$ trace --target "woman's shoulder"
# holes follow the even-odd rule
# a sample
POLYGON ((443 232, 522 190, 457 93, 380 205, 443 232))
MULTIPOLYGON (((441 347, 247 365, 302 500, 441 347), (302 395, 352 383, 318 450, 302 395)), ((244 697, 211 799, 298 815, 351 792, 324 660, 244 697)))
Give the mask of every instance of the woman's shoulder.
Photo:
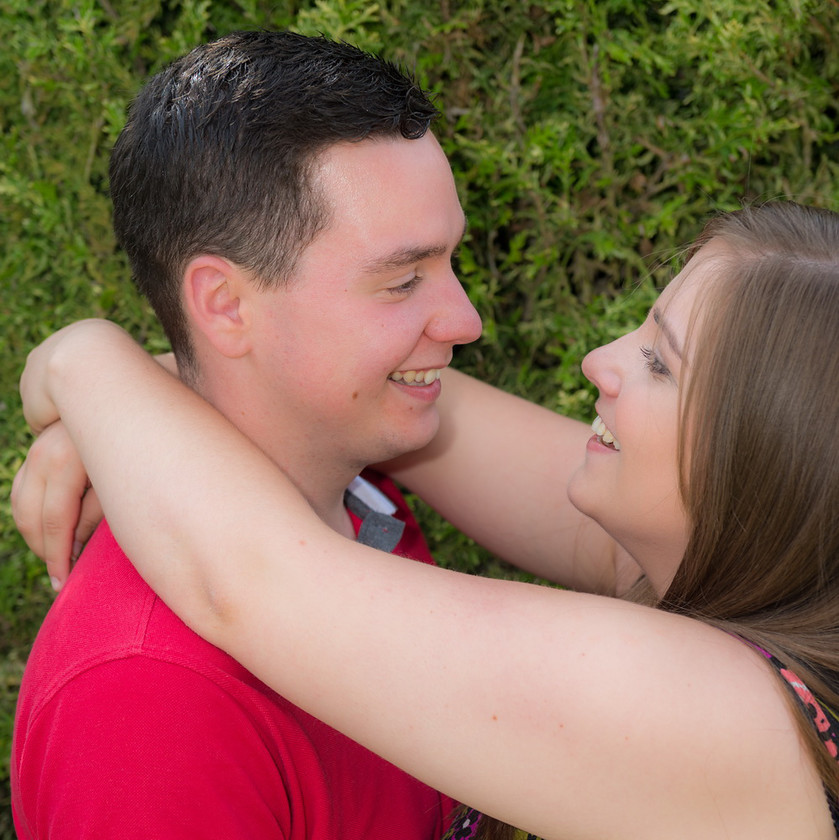
MULTIPOLYGON (((659 756, 668 755, 669 772, 683 774, 680 783, 669 782, 685 795, 693 787, 692 808, 707 821, 707 836, 759 837, 836 838, 823 787, 809 752, 803 745, 791 694, 777 663, 749 642, 698 621, 651 610, 647 617, 654 620, 655 634, 664 633, 658 663, 649 674, 649 690, 661 698, 643 713, 648 734, 654 739, 656 726, 660 726, 659 756)), ((668 783, 665 768, 659 780, 665 790, 668 783)), ((656 760, 654 750, 645 757, 650 764, 656 760)), ((633 701, 644 703, 637 694, 633 701)))
MULTIPOLYGON (((585 622, 574 652, 580 673, 599 683, 599 690, 581 693, 576 710, 567 719, 560 703, 551 726, 562 728, 562 739, 576 757, 576 772, 598 781, 597 785, 579 783, 576 801, 599 809, 604 829, 611 825, 617 836, 680 837, 796 838, 818 840, 835 837, 824 791, 808 751, 803 746, 788 690, 762 652, 726 632, 689 618, 625 603, 604 603, 585 622), (633 823, 638 831, 626 831, 633 823)), ((563 699, 574 707, 573 697, 563 693, 563 699)))

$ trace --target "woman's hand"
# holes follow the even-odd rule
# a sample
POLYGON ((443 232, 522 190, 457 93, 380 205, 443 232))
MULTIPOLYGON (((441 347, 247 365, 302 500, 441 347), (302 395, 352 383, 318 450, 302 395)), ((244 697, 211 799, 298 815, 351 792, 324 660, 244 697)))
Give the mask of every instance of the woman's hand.
MULTIPOLYGON (((83 546, 102 518, 102 509, 77 449, 60 418, 53 391, 61 382, 61 366, 67 359, 76 364, 81 351, 93 347, 96 354, 105 352, 111 341, 127 339, 123 330, 110 322, 92 319, 72 324, 51 336, 29 354, 20 385, 25 417, 35 432, 40 432, 14 480, 12 490, 12 509, 15 523, 32 551, 45 561, 53 588, 57 591, 62 587, 83 546)), ((158 363, 169 372, 178 376, 172 353, 157 357, 158 363)), ((95 371, 97 359, 93 358, 87 364, 95 371)))
MULTIPOLYGON (((20 384, 24 415, 32 430, 40 434, 15 478, 12 487, 12 509, 15 522, 32 551, 44 560, 54 589, 60 590, 82 546, 102 517, 98 497, 92 489, 79 454, 62 423, 53 390, 61 384, 61 364, 64 357, 76 355, 73 345, 84 339, 88 346, 104 347, 104 339, 124 333, 117 325, 101 320, 88 320, 73 324, 57 332, 29 353, 20 384)), ((94 359, 86 363, 96 365, 94 359)))
POLYGON ((62 423, 56 394, 67 385, 64 366, 78 364, 97 371, 97 361, 115 341, 132 341, 124 331, 111 322, 92 319, 75 323, 55 333, 29 353, 20 383, 24 415, 34 432, 40 433, 14 480, 12 490, 12 507, 14 520, 32 551, 46 562, 53 588, 60 590, 84 543, 103 516, 97 495, 90 486, 86 470, 76 447, 62 423))
POLYGON ((47 427, 34 442, 12 485, 11 501, 14 521, 31 550, 45 562, 52 586, 57 592, 61 589, 82 547, 103 516, 97 495, 91 486, 82 461, 64 425, 59 421, 47 427))

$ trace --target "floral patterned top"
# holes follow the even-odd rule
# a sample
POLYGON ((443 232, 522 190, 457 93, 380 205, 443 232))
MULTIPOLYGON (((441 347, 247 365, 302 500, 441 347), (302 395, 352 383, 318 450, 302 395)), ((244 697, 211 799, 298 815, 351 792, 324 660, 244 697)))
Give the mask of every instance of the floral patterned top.
MULTIPOLYGON (((455 817, 451 828, 441 840, 472 840, 476 835, 483 816, 480 812, 469 808, 462 808, 455 817)), ((515 840, 539 840, 536 836, 520 830, 517 830, 515 834, 515 840)))
MULTIPOLYGON (((742 637, 737 636, 763 656, 772 665, 789 687, 810 718, 829 754, 835 761, 839 761, 839 716, 830 708, 816 699, 810 690, 798 676, 773 655, 759 646, 742 637)), ((834 827, 839 839, 839 803, 830 791, 825 791, 834 827)))

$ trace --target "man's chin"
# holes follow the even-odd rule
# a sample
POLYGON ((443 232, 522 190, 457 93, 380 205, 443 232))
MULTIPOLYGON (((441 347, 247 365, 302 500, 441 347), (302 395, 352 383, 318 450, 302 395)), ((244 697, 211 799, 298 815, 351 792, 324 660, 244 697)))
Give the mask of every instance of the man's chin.
POLYGON ((378 458, 377 462, 392 460, 408 454, 417 452, 430 444, 436 436, 439 429, 439 417, 435 409, 432 416, 427 416, 423 424, 417 424, 412 428, 407 428, 398 434, 394 434, 389 440, 385 442, 381 453, 382 457, 378 458))

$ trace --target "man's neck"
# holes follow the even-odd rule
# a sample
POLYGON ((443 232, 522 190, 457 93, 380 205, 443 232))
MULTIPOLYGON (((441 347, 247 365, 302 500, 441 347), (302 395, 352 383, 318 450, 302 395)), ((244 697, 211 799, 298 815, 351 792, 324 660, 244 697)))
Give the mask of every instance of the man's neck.
POLYGON ((352 539, 356 538, 354 528, 344 505, 344 492, 349 484, 363 468, 364 464, 348 463, 336 453, 331 441, 312 439, 309 429, 300 429, 288 418, 274 418, 270 424, 260 421, 259 414, 241 410, 250 403, 242 398, 241 384, 219 377, 212 383, 197 381, 193 383, 193 388, 212 404, 246 436, 260 448, 292 481, 322 520, 337 532, 352 539))
POLYGON ((337 532, 351 539, 355 539, 355 531, 344 504, 344 493, 353 478, 359 473, 361 468, 334 462, 322 463, 323 457, 318 453, 265 452, 287 474, 321 519, 337 532))

